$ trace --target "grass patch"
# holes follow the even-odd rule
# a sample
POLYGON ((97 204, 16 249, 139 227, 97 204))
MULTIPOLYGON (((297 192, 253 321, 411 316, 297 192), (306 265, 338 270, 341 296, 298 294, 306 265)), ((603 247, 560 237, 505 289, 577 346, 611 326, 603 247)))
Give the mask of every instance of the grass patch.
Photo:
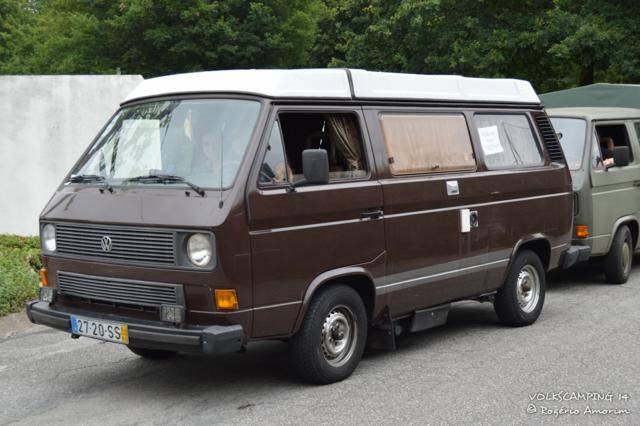
POLYGON ((0 235, 0 316, 21 310, 26 301, 37 298, 38 294, 39 276, 38 272, 41 266, 40 255, 40 245, 38 237, 24 237, 9 235, 0 235))

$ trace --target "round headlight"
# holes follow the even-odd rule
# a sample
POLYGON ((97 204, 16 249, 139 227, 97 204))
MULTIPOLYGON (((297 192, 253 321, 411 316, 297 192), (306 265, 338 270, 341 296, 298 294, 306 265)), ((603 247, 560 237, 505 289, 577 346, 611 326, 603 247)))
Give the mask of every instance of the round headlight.
POLYGON ((210 263, 212 256, 212 248, 210 240, 205 234, 194 234, 189 237, 187 244, 187 252, 190 262, 199 267, 205 267, 210 263))
POLYGON ((42 233, 41 238, 43 248, 47 251, 52 252, 56 250, 56 242, 55 229, 54 225, 50 224, 46 224, 42 229, 42 233))

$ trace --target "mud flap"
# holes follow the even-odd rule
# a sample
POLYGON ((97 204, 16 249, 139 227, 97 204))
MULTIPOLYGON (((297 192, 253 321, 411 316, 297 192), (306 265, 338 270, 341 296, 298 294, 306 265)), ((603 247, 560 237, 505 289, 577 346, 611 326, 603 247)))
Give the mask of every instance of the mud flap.
POLYGON ((394 351, 396 348, 396 328, 387 308, 384 314, 382 323, 370 329, 368 335, 368 347, 372 349, 394 351))

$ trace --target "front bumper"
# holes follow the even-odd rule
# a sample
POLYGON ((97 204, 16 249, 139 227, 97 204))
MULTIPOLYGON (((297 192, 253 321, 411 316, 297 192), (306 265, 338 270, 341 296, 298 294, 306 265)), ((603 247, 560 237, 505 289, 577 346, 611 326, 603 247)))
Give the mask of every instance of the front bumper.
POLYGON ((243 344, 243 330, 241 325, 197 327, 179 328, 156 322, 136 320, 112 316, 99 315, 91 312, 77 310, 55 309, 51 308, 47 302, 31 301, 26 304, 27 315, 32 323, 43 325, 71 333, 71 315, 78 315, 86 317, 119 322, 127 324, 129 332, 129 346, 143 348, 181 352, 211 354, 221 354, 239 351, 243 344))

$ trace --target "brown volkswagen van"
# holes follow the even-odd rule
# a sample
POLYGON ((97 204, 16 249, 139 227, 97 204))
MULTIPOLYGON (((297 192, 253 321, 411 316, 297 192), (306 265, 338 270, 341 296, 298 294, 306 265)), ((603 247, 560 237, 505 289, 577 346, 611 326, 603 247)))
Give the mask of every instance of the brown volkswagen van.
POLYGON ((73 337, 86 336, 123 344, 141 357, 158 358, 181 352, 212 354, 238 351, 255 340, 272 339, 289 340, 294 368, 307 380, 325 384, 347 378, 358 365, 367 341, 374 347, 394 348, 396 335, 404 331, 418 331, 445 323, 451 302, 468 299, 493 302, 500 321, 512 326, 531 325, 539 316, 545 297, 545 272, 574 262, 578 255, 570 246, 572 209, 571 178, 554 131, 532 87, 525 81, 382 73, 359 70, 254 70, 207 72, 162 77, 144 81, 123 103, 64 180, 41 214, 43 267, 40 300, 27 304, 30 321, 66 331, 73 337))

